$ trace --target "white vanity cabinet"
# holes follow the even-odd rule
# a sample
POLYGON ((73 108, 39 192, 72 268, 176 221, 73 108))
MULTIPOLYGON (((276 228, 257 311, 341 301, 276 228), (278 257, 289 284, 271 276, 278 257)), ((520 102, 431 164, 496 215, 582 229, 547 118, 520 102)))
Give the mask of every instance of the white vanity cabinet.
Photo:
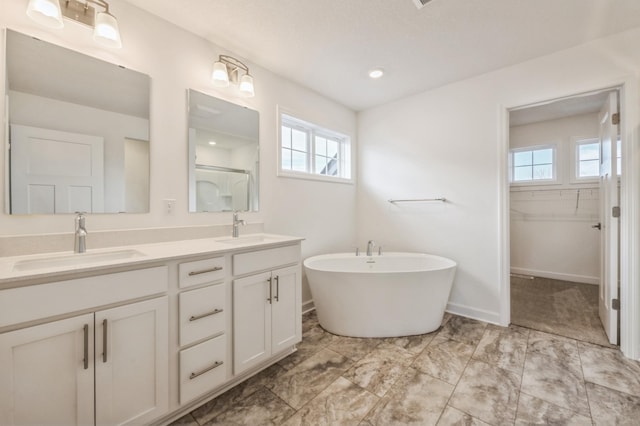
POLYGON ((234 276, 251 274, 233 280, 234 373, 238 374, 262 363, 271 357, 301 341, 301 288, 300 245, 287 246, 233 255, 233 268, 234 276), (286 267, 278 267, 287 264, 293 265, 286 267))
MULTIPOLYGON (((0 425, 40 424, 89 425, 142 424, 164 415, 168 410, 168 307, 167 296, 157 295, 167 290, 167 271, 165 267, 147 269, 10 289, 0 292, 0 305, 15 304, 13 309, 25 312, 22 319, 41 322, 46 319, 36 312, 48 311, 62 315, 75 309, 84 302, 86 311, 103 295, 105 304, 120 304, 116 306, 6 332, 0 335, 0 425), (44 295, 53 290, 58 294, 54 299, 32 299, 40 290, 44 295), (132 298, 146 296, 147 300, 127 303, 127 292, 132 298), (55 305, 38 310, 43 305, 55 305)), ((4 321, 9 317, 1 316, 0 326, 13 326, 4 321)))

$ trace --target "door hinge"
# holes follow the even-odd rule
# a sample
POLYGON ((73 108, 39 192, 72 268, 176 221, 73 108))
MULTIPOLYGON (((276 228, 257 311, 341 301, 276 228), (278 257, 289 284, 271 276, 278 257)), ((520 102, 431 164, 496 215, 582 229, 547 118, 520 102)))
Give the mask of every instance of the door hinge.
POLYGON ((612 217, 617 218, 621 217, 620 216, 620 208, 619 206, 616 206, 612 207, 612 217))
POLYGON ((612 114, 612 124, 614 125, 618 125, 620 122, 620 115, 619 113, 616 113, 612 114))
POLYGON ((611 306, 613 310, 620 310, 620 303, 619 299, 616 298, 611 300, 611 306))

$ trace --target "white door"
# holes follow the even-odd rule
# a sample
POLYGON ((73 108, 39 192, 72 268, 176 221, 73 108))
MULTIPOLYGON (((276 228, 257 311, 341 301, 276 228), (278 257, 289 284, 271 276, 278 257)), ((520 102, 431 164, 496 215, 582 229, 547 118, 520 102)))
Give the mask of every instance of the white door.
POLYGON ((273 295, 273 291, 270 286, 271 272, 266 272, 233 281, 233 307, 234 373, 237 374, 259 363, 271 355, 271 302, 273 295))
POLYGON ((94 362, 93 358, 94 320, 93 313, 1 334, 0 335, 0 425, 94 425, 94 362))
POLYGON ((610 343, 618 345, 618 312, 613 307, 613 300, 618 298, 619 219, 613 215, 613 207, 619 207, 619 198, 617 164, 617 151, 618 125, 614 123, 613 115, 617 113, 617 92, 612 92, 600 113, 600 128, 601 154, 600 180, 601 216, 602 229, 601 236, 601 276, 599 294, 599 314, 610 343))
POLYGON ((96 324, 95 343, 96 425, 148 424, 152 420, 168 412, 168 301, 167 296, 97 312, 95 316, 96 324))
POLYGON ((93 212, 104 212, 104 186, 103 137, 86 135, 12 124, 10 128, 11 200, 11 214, 32 214, 71 213, 76 211, 93 212))
POLYGON ((301 341, 301 323, 300 319, 301 311, 301 296, 298 283, 300 279, 300 271, 299 267, 290 267, 273 271, 272 276, 273 297, 272 312, 272 351, 274 354, 301 341))

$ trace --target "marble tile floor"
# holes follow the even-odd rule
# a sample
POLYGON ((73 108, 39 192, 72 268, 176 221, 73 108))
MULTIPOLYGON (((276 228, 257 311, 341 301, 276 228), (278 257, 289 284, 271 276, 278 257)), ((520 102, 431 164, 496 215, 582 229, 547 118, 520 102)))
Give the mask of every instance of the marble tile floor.
POLYGON ((518 326, 501 327, 462 317, 446 314, 443 326, 437 331, 426 335, 383 339, 359 339, 331 335, 319 326, 314 311, 303 316, 303 340, 298 351, 173 423, 173 425, 357 425, 361 426, 398 425, 521 425, 542 424, 565 425, 637 425, 640 417, 640 362, 625 359, 618 350, 518 326))
POLYGON ((598 286, 587 284, 536 277, 529 279, 516 276, 511 277, 511 318, 512 324, 605 346, 611 347, 599 317, 598 308, 598 286))

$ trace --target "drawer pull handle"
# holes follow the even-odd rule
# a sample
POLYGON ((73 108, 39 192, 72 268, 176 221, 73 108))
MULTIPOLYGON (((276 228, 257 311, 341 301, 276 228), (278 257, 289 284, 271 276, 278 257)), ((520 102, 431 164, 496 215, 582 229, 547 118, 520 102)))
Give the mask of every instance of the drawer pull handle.
POLYGON ((275 276, 276 290, 275 301, 278 302, 279 302, 279 276, 275 276))
POLYGON ((188 273, 189 276, 193 276, 211 272, 215 272, 219 271, 223 269, 223 267, 221 267, 217 266, 212 268, 196 271, 192 271, 188 273))
POLYGON ((221 313, 225 310, 216 308, 214 310, 203 314, 191 316, 189 319, 189 321, 194 321, 213 315, 220 313, 221 313))
POLYGON ((197 372, 193 372, 190 374, 189 379, 193 379, 197 377, 222 365, 223 365, 223 361, 216 361, 214 364, 204 369, 197 372))
POLYGON ((83 366, 85 370, 88 369, 89 358, 88 351, 89 349, 88 344, 89 346, 88 329, 89 328, 88 324, 85 324, 83 328, 84 342, 84 353, 83 366))
POLYGON ((269 296, 267 299, 267 301, 271 304, 273 303, 273 299, 272 284, 272 279, 271 277, 267 279, 267 280, 269 288, 269 296))

